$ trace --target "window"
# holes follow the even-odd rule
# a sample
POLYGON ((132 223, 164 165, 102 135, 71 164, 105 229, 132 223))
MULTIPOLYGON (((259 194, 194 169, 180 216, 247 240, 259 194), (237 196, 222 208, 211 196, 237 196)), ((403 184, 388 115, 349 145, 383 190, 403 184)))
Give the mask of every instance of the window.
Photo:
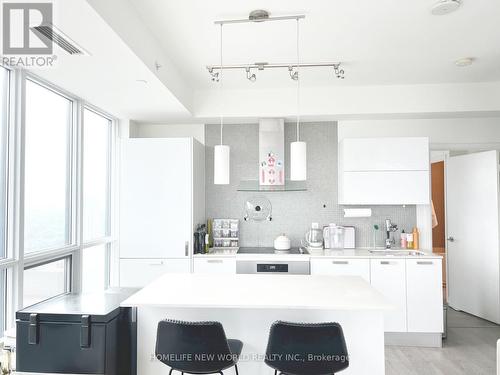
POLYGON ((84 184, 83 191, 83 235, 84 241, 99 239, 109 235, 110 199, 110 188, 109 184, 110 176, 110 160, 111 120, 85 107, 83 122, 84 141, 83 154, 83 180, 84 184))
POLYGON ((24 273, 23 298, 23 305, 26 307, 58 295, 65 293, 69 291, 69 270, 70 258, 65 258, 40 265, 25 269, 24 273))
POLYGON ((104 244, 83 249, 82 256, 82 292, 95 292, 104 290, 107 286, 107 258, 108 250, 107 252, 108 245, 104 244))
POLYGON ((70 156, 72 115, 72 101, 61 95, 31 80, 26 80, 25 155, 25 252, 29 253, 59 247, 70 244, 71 205, 70 172, 71 160, 70 156))
MULTIPOLYGON (((8 178, 7 180, 8 146, 9 110, 9 96, 10 92, 9 85, 9 78, 10 74, 8 70, 0 66, 0 260, 7 257, 6 245, 7 215, 7 188, 8 178)), ((0 268, 0 333, 3 333, 5 328, 6 304, 6 280, 7 268, 0 268)))
POLYGON ((113 183, 113 150, 116 122, 99 110, 92 108, 81 100, 24 70, 7 69, 0 65, 0 339, 4 330, 15 327, 15 312, 22 308, 68 292, 91 292, 104 290, 109 285, 111 252, 113 248, 111 194, 113 183), (9 111, 16 107, 23 111, 9 111))
POLYGON ((7 202, 7 155, 8 133, 9 111, 9 71, 6 69, 0 66, 0 258, 5 258, 6 254, 5 248, 6 242, 6 238, 5 234, 6 230, 7 202))

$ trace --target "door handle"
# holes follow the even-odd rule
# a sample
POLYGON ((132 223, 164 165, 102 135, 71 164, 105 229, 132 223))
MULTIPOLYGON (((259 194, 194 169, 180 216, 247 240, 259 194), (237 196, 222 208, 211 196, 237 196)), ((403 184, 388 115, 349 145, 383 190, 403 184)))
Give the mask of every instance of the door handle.
POLYGON ((450 236, 446 238, 448 239, 447 240, 450 242, 454 242, 455 241, 454 237, 450 236))

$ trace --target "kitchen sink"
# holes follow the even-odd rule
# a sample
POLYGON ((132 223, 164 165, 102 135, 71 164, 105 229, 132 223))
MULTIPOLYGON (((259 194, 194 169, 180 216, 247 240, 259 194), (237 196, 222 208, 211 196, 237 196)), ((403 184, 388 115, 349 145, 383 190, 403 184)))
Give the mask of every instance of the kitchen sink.
POLYGON ((404 249, 372 249, 368 252, 378 255, 389 256, 422 256, 426 255, 424 252, 416 250, 404 249))

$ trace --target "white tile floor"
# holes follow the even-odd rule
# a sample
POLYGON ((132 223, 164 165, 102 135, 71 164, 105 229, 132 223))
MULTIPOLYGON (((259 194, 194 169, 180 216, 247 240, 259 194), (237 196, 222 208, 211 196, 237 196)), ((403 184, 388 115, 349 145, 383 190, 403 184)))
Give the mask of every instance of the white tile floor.
POLYGON ((496 375, 496 343, 500 336, 500 326, 467 314, 448 309, 448 336, 444 343, 443 348, 386 347, 386 375, 496 375))

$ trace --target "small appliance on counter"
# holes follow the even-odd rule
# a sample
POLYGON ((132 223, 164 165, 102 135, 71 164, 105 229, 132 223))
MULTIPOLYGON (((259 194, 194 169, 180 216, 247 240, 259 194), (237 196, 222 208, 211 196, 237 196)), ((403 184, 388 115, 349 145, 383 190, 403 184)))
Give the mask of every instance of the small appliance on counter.
POLYGON ((344 233, 345 227, 336 225, 334 222, 323 228, 323 235, 324 239, 325 249, 344 249, 344 233))
POLYGON ((135 314, 131 308, 121 308, 119 304, 138 290, 130 288, 111 288, 100 293, 84 294, 64 294, 25 308, 16 313, 16 371, 20 373, 57 374, 86 374, 131 375, 135 374, 135 328, 135 314))
POLYGON ((307 231, 301 245, 305 247, 309 254, 314 255, 318 255, 322 253, 324 249, 323 242, 324 244, 323 231, 319 227, 319 223, 312 223, 310 228, 308 232, 307 231))
POLYGON ((347 249, 353 249, 356 247, 355 232, 355 227, 353 226, 344 226, 344 248, 347 249))
POLYGON ((274 248, 276 253, 283 252, 289 252, 289 251, 291 247, 291 242, 289 238, 283 233, 274 240, 274 248))

